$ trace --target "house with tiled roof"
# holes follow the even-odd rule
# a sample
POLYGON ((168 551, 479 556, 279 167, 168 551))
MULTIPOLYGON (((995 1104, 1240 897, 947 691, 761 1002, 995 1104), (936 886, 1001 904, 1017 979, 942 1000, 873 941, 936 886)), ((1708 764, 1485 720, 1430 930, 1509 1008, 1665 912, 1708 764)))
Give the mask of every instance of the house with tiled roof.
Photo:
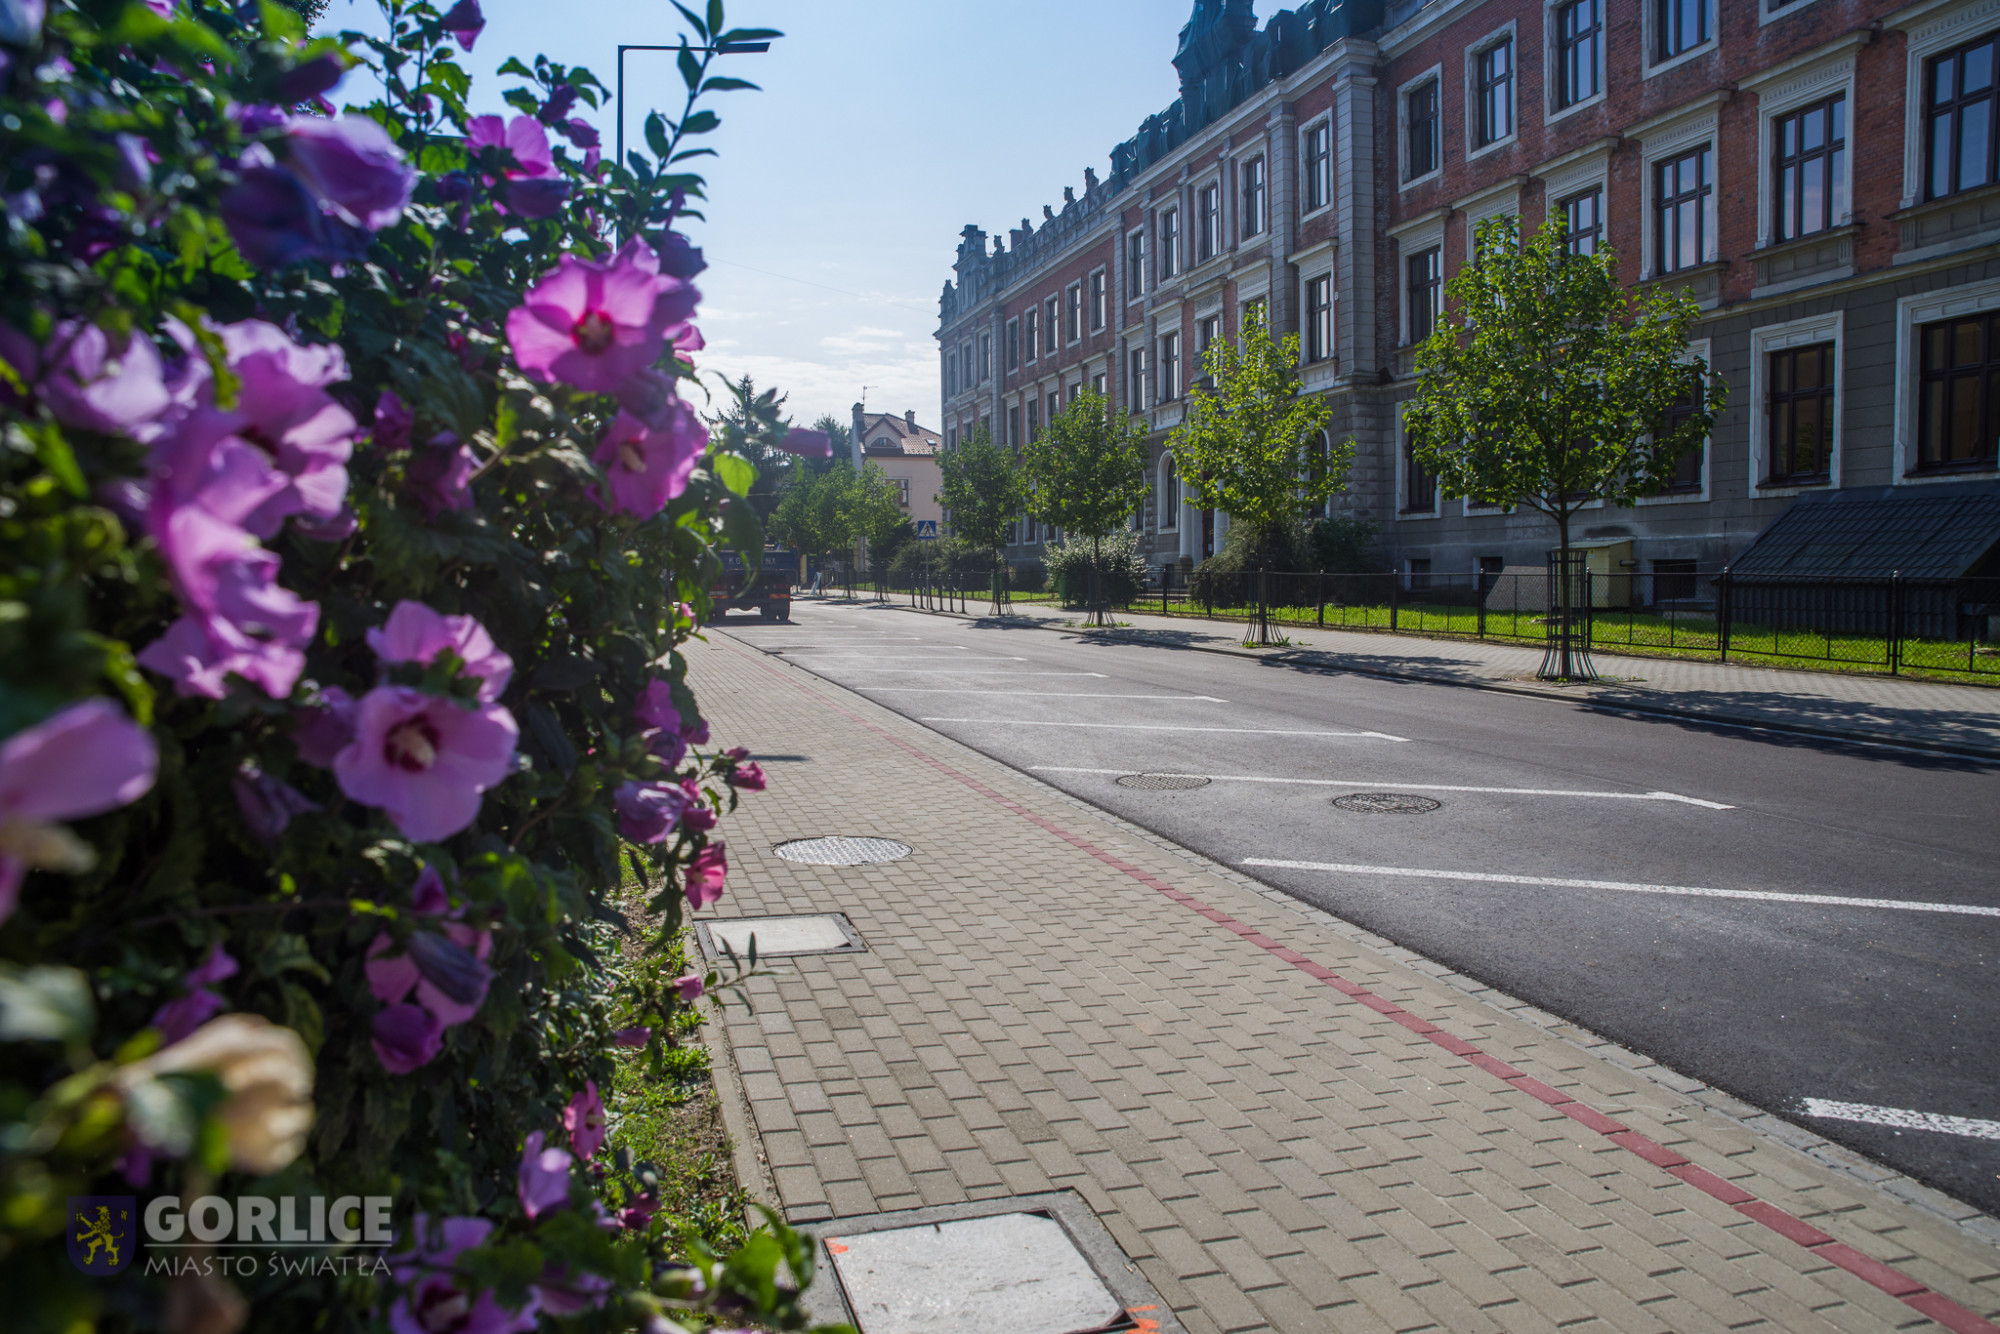
POLYGON ((939 432, 918 425, 913 409, 899 416, 889 413, 870 413, 858 402, 852 408, 852 460, 856 468, 873 463, 897 486, 904 512, 914 525, 929 521, 936 532, 943 515, 937 496, 942 487, 940 463, 945 443, 939 432))

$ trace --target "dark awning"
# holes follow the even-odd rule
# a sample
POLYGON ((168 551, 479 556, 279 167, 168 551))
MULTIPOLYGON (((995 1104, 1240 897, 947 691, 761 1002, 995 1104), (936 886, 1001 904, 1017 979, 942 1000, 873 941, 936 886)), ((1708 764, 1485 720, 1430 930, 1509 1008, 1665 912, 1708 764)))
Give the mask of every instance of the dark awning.
POLYGON ((1810 574, 1885 577, 1895 572, 1912 579, 1952 579, 1983 572, 2000 547, 2000 482, 1984 481, 1841 490, 1799 498, 1730 563, 1733 575, 1810 574))

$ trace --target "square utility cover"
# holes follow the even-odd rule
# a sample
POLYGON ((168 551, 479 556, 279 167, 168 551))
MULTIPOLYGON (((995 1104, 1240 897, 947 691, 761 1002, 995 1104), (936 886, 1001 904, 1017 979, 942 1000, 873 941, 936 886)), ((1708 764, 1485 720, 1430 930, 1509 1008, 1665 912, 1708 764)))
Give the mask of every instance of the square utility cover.
POLYGON ((724 943, 741 959, 747 960, 754 933, 758 958, 858 952, 865 952, 866 946, 844 914, 833 913, 710 920, 697 924, 697 934, 706 953, 713 959, 725 957, 724 943))
POLYGON ((825 1245, 862 1334, 934 1334, 938 1331, 1006 1328, 1010 1334, 1079 1334, 1128 1327, 1124 1308, 1057 1220, 1040 1213, 1021 1212, 828 1238, 825 1245))

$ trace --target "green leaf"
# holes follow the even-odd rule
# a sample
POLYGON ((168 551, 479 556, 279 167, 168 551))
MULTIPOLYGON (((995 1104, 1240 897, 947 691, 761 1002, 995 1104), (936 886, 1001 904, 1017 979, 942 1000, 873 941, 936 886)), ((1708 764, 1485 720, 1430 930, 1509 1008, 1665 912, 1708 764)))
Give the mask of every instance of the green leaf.
POLYGON ((512 106, 531 116, 539 110, 540 101, 533 93, 526 89, 514 88, 503 93, 503 100, 512 106))
POLYGON ((94 1001, 85 975, 74 969, 47 965, 25 966, 0 962, 0 1040, 80 1042, 90 1037, 95 1025, 94 1001))
POLYGON ((259 0, 259 14, 264 31, 268 36, 287 42, 302 42, 307 35, 306 26, 302 16, 295 10, 271 0, 259 0))
POLYGON ((701 110, 689 115, 682 123, 680 127, 682 135, 704 134, 713 131, 720 123, 718 116, 713 111, 701 110))
POLYGON ((665 119, 656 111, 648 115, 644 128, 644 132, 647 143, 657 158, 665 160, 671 152, 671 142, 667 134, 665 119))
POLYGON ((702 85, 701 92, 704 93, 740 90, 752 90, 761 91, 760 86, 746 80, 736 78, 717 76, 709 79, 702 85))
POLYGON ((710 30, 701 17, 697 15, 678 0, 672 0, 673 5, 705 41, 710 37, 710 30))
POLYGON ((748 496, 757 476, 757 468, 747 459, 736 453, 716 453, 708 462, 729 489, 739 496, 748 496))
POLYGON ((23 428, 34 442, 36 458, 71 496, 82 500, 87 494, 87 485, 73 452, 58 426, 53 423, 24 423, 23 428))
POLYGON ((515 75, 525 78, 531 79, 535 78, 533 71, 523 64, 518 57, 509 57, 505 63, 496 71, 496 75, 515 75))
POLYGON ((678 68, 687 86, 692 91, 700 86, 703 71, 702 63, 686 48, 682 48, 676 57, 678 68))
POLYGON ((724 7, 723 0, 708 0, 706 20, 707 20, 707 31, 712 34, 723 30, 725 26, 724 7))

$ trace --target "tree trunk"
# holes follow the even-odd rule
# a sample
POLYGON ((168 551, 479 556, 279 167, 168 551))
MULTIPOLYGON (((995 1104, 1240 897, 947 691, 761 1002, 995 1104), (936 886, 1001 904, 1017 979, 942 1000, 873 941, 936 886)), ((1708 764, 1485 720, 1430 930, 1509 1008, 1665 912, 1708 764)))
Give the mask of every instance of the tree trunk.
POLYGON ((1101 581, 1100 574, 1101 552, 1101 537, 1092 537, 1092 555, 1089 573, 1088 590, 1090 609, 1089 624, 1095 626, 1103 626, 1107 620, 1101 598, 1101 581))

